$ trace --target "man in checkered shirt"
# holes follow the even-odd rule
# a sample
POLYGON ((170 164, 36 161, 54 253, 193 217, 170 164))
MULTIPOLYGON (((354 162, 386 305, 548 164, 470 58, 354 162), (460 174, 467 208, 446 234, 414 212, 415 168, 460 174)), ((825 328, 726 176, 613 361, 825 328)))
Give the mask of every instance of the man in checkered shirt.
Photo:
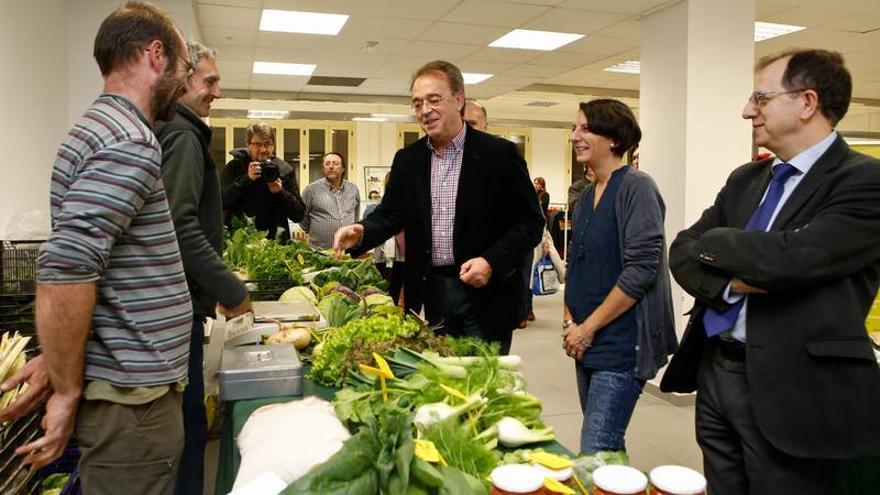
POLYGON ((502 353, 507 354, 525 293, 523 267, 525 257, 540 240, 544 220, 534 196, 526 165, 513 143, 472 128, 463 119, 465 102, 464 85, 460 70, 450 63, 437 60, 424 65, 414 74, 411 84, 412 107, 427 136, 396 153, 385 194, 380 205, 363 221, 340 228, 335 235, 334 248, 340 251, 350 249, 356 254, 369 250, 404 228, 407 250, 407 264, 405 278, 406 307, 418 312, 423 308, 427 320, 452 335, 465 335, 500 343, 502 353))

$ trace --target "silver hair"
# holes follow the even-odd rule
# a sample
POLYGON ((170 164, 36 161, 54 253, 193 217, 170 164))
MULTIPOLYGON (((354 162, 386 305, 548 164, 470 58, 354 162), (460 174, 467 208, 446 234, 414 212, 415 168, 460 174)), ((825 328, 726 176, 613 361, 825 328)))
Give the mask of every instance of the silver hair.
POLYGON ((200 60, 205 59, 215 61, 217 56, 216 50, 208 47, 196 41, 189 40, 186 43, 189 56, 189 62, 194 66, 196 66, 200 60))

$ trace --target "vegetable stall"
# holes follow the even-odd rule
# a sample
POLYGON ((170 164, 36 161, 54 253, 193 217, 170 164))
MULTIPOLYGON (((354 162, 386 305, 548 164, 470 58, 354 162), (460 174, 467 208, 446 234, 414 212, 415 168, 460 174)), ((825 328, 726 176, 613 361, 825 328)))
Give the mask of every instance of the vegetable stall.
MULTIPOLYGON (((279 332, 264 339, 265 344, 288 342, 295 345, 306 370, 301 396, 285 395, 227 402, 215 494, 226 494, 256 480, 262 470, 286 476, 281 493, 424 494, 434 493, 479 494, 489 493, 488 474, 501 463, 534 462, 541 454, 554 453, 569 458, 580 483, 589 484, 591 471, 600 464, 626 462, 625 456, 606 455, 576 458, 556 441, 552 430, 541 422, 541 402, 527 391, 518 356, 499 356, 497 347, 469 338, 442 336, 415 315, 407 315, 382 291, 386 285, 371 260, 337 259, 331 252, 317 251, 298 243, 281 246, 251 230, 239 230, 229 239, 224 257, 229 265, 242 273, 253 291, 279 280, 287 282, 279 295, 282 302, 312 303, 320 312, 323 325, 294 329, 279 323, 279 332), (322 426, 339 446, 320 459, 308 459, 314 447, 298 443, 304 438, 284 436, 294 430, 314 435, 322 426), (332 405, 313 400, 311 396, 330 401, 332 405), (322 419, 304 423, 311 416, 322 419)), ((564 488, 558 493, 579 493, 577 486, 564 488)), ((225 326, 217 324, 214 331, 221 335, 225 326)))

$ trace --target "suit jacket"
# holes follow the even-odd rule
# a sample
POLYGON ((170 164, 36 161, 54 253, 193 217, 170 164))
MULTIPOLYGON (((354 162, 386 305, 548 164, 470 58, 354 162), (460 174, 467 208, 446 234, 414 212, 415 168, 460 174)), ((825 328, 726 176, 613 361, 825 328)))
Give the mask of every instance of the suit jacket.
POLYGON ((768 232, 745 232, 743 228, 761 200, 770 178, 771 159, 747 164, 734 171, 712 205, 695 224, 680 233, 670 248, 670 266, 676 281, 697 300, 680 347, 666 371, 661 390, 687 392, 697 388, 697 367, 707 341, 701 318, 707 306, 724 309, 723 292, 732 276, 769 292, 765 295, 748 296, 746 362, 752 405, 759 429, 776 448, 799 457, 842 458, 880 454, 880 370, 866 334, 865 320, 880 283, 880 161, 851 150, 839 136, 790 195, 768 232))
MULTIPOLYGON (((510 141, 467 127, 462 166, 458 185, 453 235, 453 254, 457 266, 474 257, 484 257, 493 269, 489 284, 481 288, 467 287, 478 311, 481 323, 493 335, 502 335, 516 327, 519 308, 525 296, 523 267, 525 258, 540 241, 544 222, 524 160, 510 141)), ((406 256, 405 287, 407 308, 419 312, 425 300, 425 288, 431 261, 431 170, 430 151, 426 137, 398 151, 393 161, 391 173, 382 201, 372 213, 361 222, 364 226, 364 236, 356 252, 363 252, 381 243, 403 229, 405 233, 406 256)))

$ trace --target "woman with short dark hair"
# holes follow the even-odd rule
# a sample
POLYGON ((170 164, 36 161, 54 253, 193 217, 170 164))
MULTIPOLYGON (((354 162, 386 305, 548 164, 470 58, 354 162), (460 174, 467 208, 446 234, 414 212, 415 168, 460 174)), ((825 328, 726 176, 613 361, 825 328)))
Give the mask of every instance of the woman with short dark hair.
POLYGON ((578 162, 588 165, 597 177, 582 193, 574 219, 565 293, 564 349, 575 361, 579 397, 584 416, 580 446, 581 452, 587 454, 602 450, 625 451, 624 434, 645 381, 652 378, 677 346, 664 234, 665 205, 654 181, 646 174, 624 163, 624 155, 640 143, 641 131, 631 110, 618 100, 600 99, 581 104, 571 130, 571 142, 578 162))

